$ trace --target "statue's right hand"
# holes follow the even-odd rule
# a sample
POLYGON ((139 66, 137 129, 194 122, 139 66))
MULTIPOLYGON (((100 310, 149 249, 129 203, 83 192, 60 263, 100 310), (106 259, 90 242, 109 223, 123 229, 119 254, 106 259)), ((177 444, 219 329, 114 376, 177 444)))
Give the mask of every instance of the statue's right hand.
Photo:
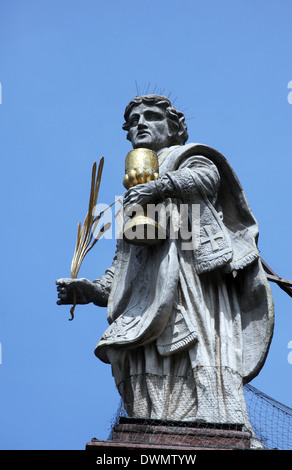
POLYGON ((77 279, 65 278, 61 278, 56 281, 59 301, 58 299, 57 304, 62 305, 74 304, 74 296, 75 294, 76 304, 86 304, 91 302, 90 296, 88 291, 90 288, 92 283, 86 279, 82 278, 77 279))

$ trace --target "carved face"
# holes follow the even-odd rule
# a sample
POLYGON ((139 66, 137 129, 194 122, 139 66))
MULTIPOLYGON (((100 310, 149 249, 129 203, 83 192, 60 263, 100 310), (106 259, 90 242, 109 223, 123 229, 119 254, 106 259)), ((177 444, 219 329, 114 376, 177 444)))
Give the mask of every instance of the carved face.
POLYGON ((134 148, 148 148, 154 151, 157 151, 168 146, 171 138, 171 132, 169 128, 168 120, 163 109, 159 107, 146 105, 143 103, 133 108, 129 116, 128 120, 130 128, 129 127, 128 137, 134 148))

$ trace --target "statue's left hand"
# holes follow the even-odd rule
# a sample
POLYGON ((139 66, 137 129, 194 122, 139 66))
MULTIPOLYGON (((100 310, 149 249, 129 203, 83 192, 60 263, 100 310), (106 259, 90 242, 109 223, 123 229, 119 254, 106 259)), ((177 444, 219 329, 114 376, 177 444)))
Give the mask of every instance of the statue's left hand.
POLYGON ((144 206, 149 203, 153 203, 157 197, 155 181, 151 181, 144 184, 140 184, 133 187, 129 189, 126 193, 124 197, 124 201, 123 202, 125 211, 126 209, 133 205, 139 205, 144 206))

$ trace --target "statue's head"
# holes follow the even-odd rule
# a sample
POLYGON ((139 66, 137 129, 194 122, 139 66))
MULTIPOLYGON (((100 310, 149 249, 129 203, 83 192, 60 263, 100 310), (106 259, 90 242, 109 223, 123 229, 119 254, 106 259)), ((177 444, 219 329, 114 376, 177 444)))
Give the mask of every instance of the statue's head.
POLYGON ((153 95, 136 96, 126 107, 124 116, 125 122, 122 128, 127 131, 127 139, 131 141, 133 148, 144 147, 156 151, 162 148, 174 145, 184 145, 188 138, 187 127, 185 123, 185 119, 184 114, 173 107, 169 99, 165 96, 153 95))

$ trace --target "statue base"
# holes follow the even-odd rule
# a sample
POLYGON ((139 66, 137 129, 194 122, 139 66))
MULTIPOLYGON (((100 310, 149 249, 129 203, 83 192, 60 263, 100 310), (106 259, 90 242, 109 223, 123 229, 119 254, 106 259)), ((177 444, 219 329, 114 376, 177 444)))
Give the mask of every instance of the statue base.
POLYGON ((194 422, 149 420, 127 418, 121 417, 119 423, 114 425, 110 439, 105 441, 94 439, 86 444, 86 449, 101 452, 106 452, 127 450, 149 452, 155 452, 163 450, 165 452, 180 450, 184 452, 199 450, 215 450, 250 449, 250 444, 251 434, 242 430, 243 425, 225 424, 217 424, 194 422))

